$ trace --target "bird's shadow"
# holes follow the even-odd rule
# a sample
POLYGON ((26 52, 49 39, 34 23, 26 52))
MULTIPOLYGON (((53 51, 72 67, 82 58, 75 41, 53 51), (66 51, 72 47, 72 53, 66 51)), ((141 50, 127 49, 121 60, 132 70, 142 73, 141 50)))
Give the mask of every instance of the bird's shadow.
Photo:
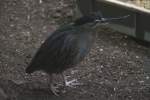
POLYGON ((43 83, 39 82, 27 82, 19 84, 17 84, 14 82, 10 80, 1 79, 0 82, 0 86, 4 91, 8 97, 9 99, 7 100, 15 100, 13 99, 18 100, 64 100, 63 95, 65 94, 60 94, 59 96, 55 96, 51 91, 49 91, 48 87, 40 87, 43 86, 43 83))
POLYGON ((22 93, 19 94, 18 99, 19 100, 63 100, 63 95, 65 95, 60 92, 59 96, 54 95, 50 89, 50 88, 45 86, 40 83, 37 83, 36 86, 33 86, 34 83, 30 84, 32 83, 23 83, 25 84, 21 84, 20 86, 22 90, 22 93), (25 90, 27 91, 24 91, 25 90))
POLYGON ((31 89, 33 90, 29 89, 28 88, 28 92, 24 93, 22 93, 16 98, 19 100, 63 100, 61 96, 56 96, 51 92, 44 89, 39 89, 41 88, 37 89, 31 89))

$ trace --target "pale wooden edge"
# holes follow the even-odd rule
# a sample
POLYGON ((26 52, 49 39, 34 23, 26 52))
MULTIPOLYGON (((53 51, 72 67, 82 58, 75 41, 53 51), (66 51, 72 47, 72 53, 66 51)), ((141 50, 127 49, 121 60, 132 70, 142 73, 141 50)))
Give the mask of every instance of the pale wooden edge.
POLYGON ((150 14, 150 10, 146 9, 142 7, 137 6, 133 4, 126 3, 122 1, 114 0, 98 0, 96 1, 103 2, 109 4, 113 4, 124 7, 124 8, 128 8, 130 10, 134 10, 146 13, 150 14))

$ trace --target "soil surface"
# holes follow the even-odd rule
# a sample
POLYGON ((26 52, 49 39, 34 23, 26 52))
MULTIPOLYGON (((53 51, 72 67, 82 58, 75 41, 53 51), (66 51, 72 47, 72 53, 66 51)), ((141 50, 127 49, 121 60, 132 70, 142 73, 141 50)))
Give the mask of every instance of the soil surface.
POLYGON ((150 100, 150 89, 148 83, 149 77, 144 71, 145 67, 150 65, 148 57, 148 47, 138 44, 134 39, 123 34, 107 28, 105 27, 100 27, 97 31, 97 38, 95 43, 90 53, 83 62, 76 67, 65 71, 65 75, 69 77, 68 80, 77 79, 82 85, 72 88, 66 87, 66 92, 62 92, 58 97, 49 92, 46 80, 48 76, 42 72, 36 72, 31 76, 25 74, 25 69, 32 58, 36 51, 44 40, 55 30, 61 25, 59 24, 70 22, 73 18, 73 11, 74 5, 72 1, 66 0, 0 0, 0 78, 0 100, 66 100, 150 100))

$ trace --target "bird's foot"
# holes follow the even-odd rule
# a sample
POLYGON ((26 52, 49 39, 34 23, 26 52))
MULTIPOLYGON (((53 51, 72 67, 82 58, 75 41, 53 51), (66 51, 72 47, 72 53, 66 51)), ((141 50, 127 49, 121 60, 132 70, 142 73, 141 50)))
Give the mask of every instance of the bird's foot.
POLYGON ((59 92, 61 91, 57 90, 60 88, 56 85, 52 84, 51 83, 50 88, 51 91, 54 95, 59 96, 59 92))
POLYGON ((76 86, 83 85, 76 80, 78 79, 74 79, 70 81, 65 81, 65 86, 73 88, 76 88, 76 86))

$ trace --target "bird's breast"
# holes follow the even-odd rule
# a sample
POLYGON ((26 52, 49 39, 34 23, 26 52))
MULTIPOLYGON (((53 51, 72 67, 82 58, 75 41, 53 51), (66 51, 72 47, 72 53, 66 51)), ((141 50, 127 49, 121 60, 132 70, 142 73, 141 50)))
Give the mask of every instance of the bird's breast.
POLYGON ((93 43, 94 37, 92 35, 86 34, 84 35, 83 35, 79 38, 78 43, 78 52, 77 59, 80 60, 81 60, 87 55, 91 48, 93 43))

